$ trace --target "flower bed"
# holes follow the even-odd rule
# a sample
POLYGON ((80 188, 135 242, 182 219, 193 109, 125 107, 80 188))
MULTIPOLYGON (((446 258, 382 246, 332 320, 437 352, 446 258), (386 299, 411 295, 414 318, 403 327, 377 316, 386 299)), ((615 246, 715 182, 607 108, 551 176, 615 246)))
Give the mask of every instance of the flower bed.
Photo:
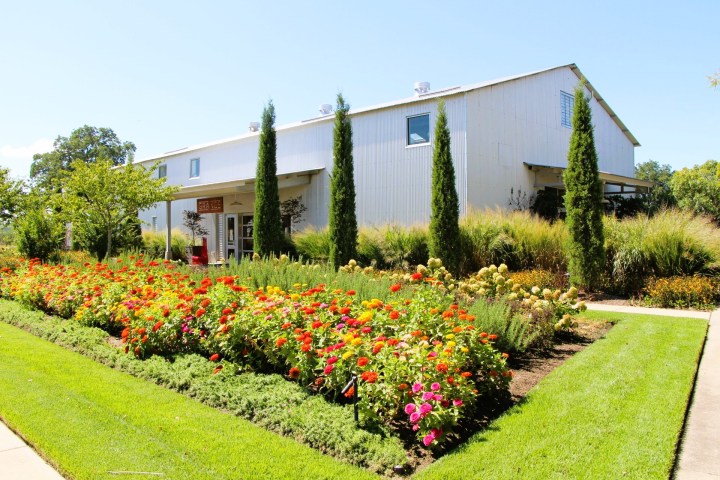
POLYGON ((132 263, 86 265, 82 267, 52 266, 31 262, 13 272, 5 268, 0 285, 2 295, 52 313, 120 333, 126 352, 142 359, 154 354, 201 353, 217 363, 216 374, 226 366, 224 359, 253 370, 283 373, 287 378, 336 399, 343 399, 341 391, 353 374, 358 375, 359 406, 364 422, 396 423, 414 431, 425 446, 431 447, 443 441, 460 419, 473 413, 482 399, 505 392, 512 375, 506 364, 506 356, 493 347, 494 333, 476 330, 473 316, 455 302, 453 281, 435 261, 393 284, 386 299, 358 299, 354 292, 317 285, 311 288, 298 284, 288 292, 272 286, 254 290, 243 286, 235 275, 197 281, 167 264, 140 260, 132 263), (412 300, 401 294, 402 289, 412 289, 412 300))

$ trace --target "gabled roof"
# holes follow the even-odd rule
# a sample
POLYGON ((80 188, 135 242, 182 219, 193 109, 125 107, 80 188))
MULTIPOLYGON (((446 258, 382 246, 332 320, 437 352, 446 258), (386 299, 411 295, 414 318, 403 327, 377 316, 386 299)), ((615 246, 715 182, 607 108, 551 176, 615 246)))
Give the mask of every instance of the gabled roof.
MULTIPOLYGON (((399 100, 356 109, 350 109, 349 116, 423 101, 430 99, 446 97, 464 93, 532 76, 559 69, 568 68, 577 76, 579 80, 584 80, 587 87, 593 96, 631 142, 635 146, 640 146, 638 141, 582 73, 575 63, 530 72, 463 86, 457 86, 439 89, 399 100)), ((201 149, 235 141, 259 135, 259 132, 249 132, 222 140, 205 143, 170 151, 161 155, 157 155, 138 161, 143 162, 162 159, 173 155, 201 149)), ((317 122, 334 121, 334 115, 330 114, 316 117, 276 127, 276 131, 286 130, 317 122)))

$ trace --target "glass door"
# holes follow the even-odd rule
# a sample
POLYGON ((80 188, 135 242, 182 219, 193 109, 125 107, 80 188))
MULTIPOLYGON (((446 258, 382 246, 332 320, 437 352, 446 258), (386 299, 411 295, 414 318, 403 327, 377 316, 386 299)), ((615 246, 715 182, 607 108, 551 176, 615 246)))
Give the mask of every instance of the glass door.
POLYGON ((253 215, 242 215, 241 218, 241 238, 240 236, 241 254, 244 256, 252 256, 253 252, 253 215))
POLYGON ((227 214, 225 217, 225 258, 226 262, 230 262, 233 259, 238 259, 238 229, 237 214, 227 214))

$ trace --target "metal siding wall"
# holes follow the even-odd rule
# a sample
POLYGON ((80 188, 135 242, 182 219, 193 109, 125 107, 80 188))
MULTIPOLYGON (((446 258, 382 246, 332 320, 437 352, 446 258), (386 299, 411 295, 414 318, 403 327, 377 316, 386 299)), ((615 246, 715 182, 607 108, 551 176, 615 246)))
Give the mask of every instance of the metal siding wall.
MULTIPOLYGON (((416 103, 354 116, 353 123, 354 154, 358 223, 362 225, 379 225, 389 223, 407 225, 429 222, 430 206, 434 128, 437 117, 437 100, 416 103), (406 146, 407 116, 430 113, 431 143, 412 147, 406 146)), ((451 147, 456 173, 456 184, 462 213, 465 209, 466 189, 466 165, 465 134, 466 112, 464 95, 446 98, 446 108, 451 136, 451 147)))

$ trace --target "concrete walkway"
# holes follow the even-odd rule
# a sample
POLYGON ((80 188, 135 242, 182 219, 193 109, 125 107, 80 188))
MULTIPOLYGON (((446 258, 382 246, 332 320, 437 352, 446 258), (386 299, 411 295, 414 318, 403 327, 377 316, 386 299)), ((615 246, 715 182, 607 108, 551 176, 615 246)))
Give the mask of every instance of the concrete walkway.
MULTIPOLYGON (((711 320, 694 390, 693 397, 679 452, 679 457, 673 477, 677 480, 720 480, 720 309, 711 313, 705 312, 687 311, 589 303, 588 310, 605 311, 699 318, 711 320)), ((63 480, 62 476, 51 467, 30 447, 4 424, 0 421, 0 480, 63 480)))
POLYGON ((63 477, 46 463, 34 450, 25 443, 7 427, 4 423, 0 422, 0 477, 4 480, 63 480, 63 477))

